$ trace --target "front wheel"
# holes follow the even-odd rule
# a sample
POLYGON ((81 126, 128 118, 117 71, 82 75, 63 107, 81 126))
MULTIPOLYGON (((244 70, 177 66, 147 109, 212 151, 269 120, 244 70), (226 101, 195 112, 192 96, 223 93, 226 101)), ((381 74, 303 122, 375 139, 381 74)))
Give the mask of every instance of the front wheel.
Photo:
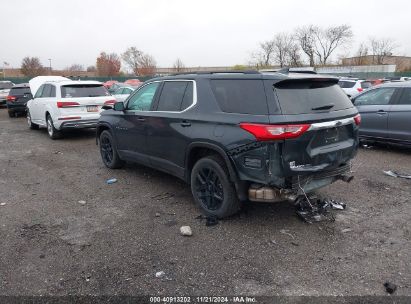
POLYGON ((99 140, 100 152, 103 162, 104 163, 106 167, 113 169, 121 168, 124 164, 124 161, 120 159, 112 135, 109 131, 105 130, 100 134, 99 140))
POLYGON ((234 186, 229 179, 228 171, 224 162, 219 156, 207 156, 196 162, 191 173, 191 188, 194 199, 197 205, 204 211, 206 215, 222 218, 235 214, 240 208, 241 204, 236 194, 234 186))
POLYGON ((54 139, 58 139, 62 137, 61 131, 57 130, 54 126, 53 121, 50 115, 48 115, 46 121, 47 127, 47 131, 50 138, 54 140, 54 139))

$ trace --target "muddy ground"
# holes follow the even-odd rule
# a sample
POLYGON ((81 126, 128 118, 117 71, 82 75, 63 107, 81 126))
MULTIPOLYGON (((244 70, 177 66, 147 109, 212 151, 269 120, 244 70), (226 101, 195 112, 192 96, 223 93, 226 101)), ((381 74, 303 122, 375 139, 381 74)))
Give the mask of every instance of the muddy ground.
POLYGON ((355 179, 349 184, 338 182, 319 192, 328 197, 346 202, 348 206, 347 210, 335 212, 336 221, 307 224, 296 217, 293 206, 288 203, 266 204, 249 203, 241 213, 212 227, 206 227, 204 221, 195 218, 201 213, 193 204, 189 187, 174 177, 137 165, 128 165, 122 170, 110 170, 103 166, 96 144, 93 130, 69 133, 63 140, 50 141, 45 130, 32 131, 28 129, 24 117, 9 119, 4 108, 0 112, 0 249, 0 295, 141 295, 183 295, 386 295, 383 283, 389 281, 398 285, 397 295, 411 295, 411 281, 410 264, 411 259, 410 224, 411 181, 387 176, 381 172, 388 169, 411 173, 411 150, 381 146, 360 150, 353 164, 355 179), (182 237, 178 231, 181 225, 191 225, 193 237, 182 237), (106 179, 116 177, 117 183, 107 186, 106 179), (165 271, 165 277, 156 278, 155 273, 165 271))

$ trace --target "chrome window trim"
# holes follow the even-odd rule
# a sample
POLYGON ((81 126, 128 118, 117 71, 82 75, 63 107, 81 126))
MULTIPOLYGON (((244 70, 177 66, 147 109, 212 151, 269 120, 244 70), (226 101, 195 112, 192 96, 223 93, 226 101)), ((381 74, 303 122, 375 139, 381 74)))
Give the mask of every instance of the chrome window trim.
MULTIPOLYGON (((197 85, 195 80, 183 79, 172 79, 170 80, 158 80, 149 82, 140 87, 134 92, 133 91, 133 95, 138 93, 139 90, 148 85, 153 83, 160 82, 192 82, 193 84, 193 99, 192 104, 185 109, 181 111, 148 111, 128 110, 129 111, 137 112, 152 113, 183 113, 194 107, 197 103, 197 85)), ((127 99, 126 111, 128 104, 128 100, 127 99)))
POLYGON ((352 118, 348 118, 330 121, 318 123, 313 123, 307 131, 317 130, 330 128, 337 127, 354 123, 354 117, 350 117, 352 118))

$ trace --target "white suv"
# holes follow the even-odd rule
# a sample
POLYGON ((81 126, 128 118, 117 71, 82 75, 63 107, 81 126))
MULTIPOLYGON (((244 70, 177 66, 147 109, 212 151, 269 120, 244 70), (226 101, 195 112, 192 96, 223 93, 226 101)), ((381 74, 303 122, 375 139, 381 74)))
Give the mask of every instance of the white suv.
MULTIPOLYGON (((93 81, 76 81, 64 80, 45 82, 39 86, 37 90, 32 90, 32 92, 36 92, 32 100, 27 103, 27 118, 28 124, 31 129, 37 129, 40 127, 47 127, 50 138, 54 139, 62 137, 62 130, 77 128, 91 128, 96 127, 103 105, 112 105, 116 102, 101 82, 93 81)), ((29 85, 32 87, 32 80, 29 85)))
POLYGON ((346 93, 348 97, 352 97, 369 88, 373 86, 372 85, 371 82, 363 80, 353 79, 340 79, 338 83, 342 90, 346 93))

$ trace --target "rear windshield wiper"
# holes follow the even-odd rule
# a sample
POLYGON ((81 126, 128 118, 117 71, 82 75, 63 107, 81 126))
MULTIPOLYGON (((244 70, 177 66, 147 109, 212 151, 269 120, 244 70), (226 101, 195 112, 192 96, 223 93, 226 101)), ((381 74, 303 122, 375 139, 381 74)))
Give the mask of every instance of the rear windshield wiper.
POLYGON ((330 109, 334 107, 334 104, 327 104, 329 105, 325 105, 318 107, 312 108, 312 110, 326 110, 330 109))

